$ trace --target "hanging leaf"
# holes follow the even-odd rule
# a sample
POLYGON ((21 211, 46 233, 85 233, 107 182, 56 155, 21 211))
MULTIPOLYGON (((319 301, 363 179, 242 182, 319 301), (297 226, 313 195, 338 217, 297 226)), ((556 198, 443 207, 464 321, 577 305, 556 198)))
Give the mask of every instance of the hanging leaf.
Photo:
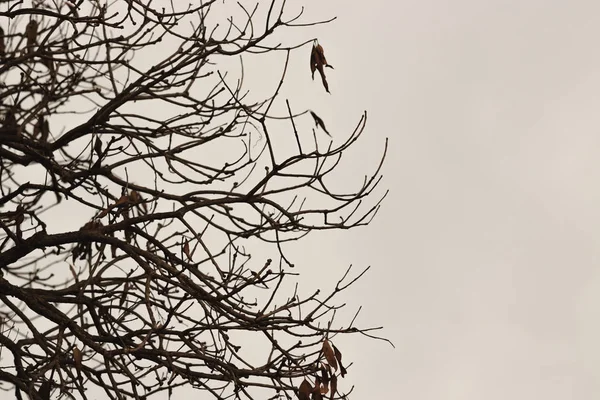
POLYGON ((126 283, 120 297, 119 304, 119 306, 123 306, 124 303, 127 297, 129 289, 129 283, 126 283))
POLYGON ((328 370, 322 364, 321 369, 321 382, 322 380, 324 390, 323 393, 324 394, 328 392, 329 380, 330 380, 328 370))
POLYGON ((94 150, 98 157, 100 157, 102 154, 102 147, 103 147, 101 139, 98 137, 97 136, 94 145, 94 150))
POLYGON ((311 50, 310 61, 311 76, 314 81, 314 74, 316 70, 317 66, 317 63, 315 55, 314 46, 313 47, 311 50))
POLYGON ((4 120, 2 124, 2 132, 8 134, 12 135, 16 135, 18 132, 17 127, 18 129, 17 122, 14 107, 7 111, 4 117, 4 120))
POLYGON ((46 142, 48 141, 49 133, 49 124, 47 119, 42 118, 41 131, 41 135, 40 139, 42 142, 46 142))
POLYGON ((322 400, 322 388, 321 381, 319 376, 315 376, 315 383, 312 394, 313 400, 322 400))
POLYGON ((342 362, 342 355, 335 345, 333 345, 335 356, 340 367, 341 375, 343 377, 345 376, 347 372, 345 368, 343 367, 342 362))
POLYGON ((187 257, 190 262, 192 258, 192 256, 191 258, 189 242, 190 241, 186 240, 185 241, 183 245, 183 251, 184 253, 187 257))
POLYGON ((325 76, 324 67, 328 67, 333 69, 333 67, 327 63, 322 46, 315 40, 313 47, 311 51, 311 61, 310 59, 312 77, 314 80, 314 74, 315 70, 318 70, 322 80, 323 86, 329 94, 329 86, 325 76))
POLYGON ((332 375, 331 377, 330 386, 331 395, 330 393, 330 399, 333 400, 335 395, 337 391, 337 377, 336 375, 332 375))
POLYGON ((5 50, 6 52, 5 43, 4 30, 0 27, 0 60, 3 60, 5 56, 5 50))
POLYGON ((309 111, 314 120, 317 127, 322 129, 327 135, 331 137, 331 135, 327 130, 323 121, 317 114, 312 111, 309 111))
POLYGON ((22 230, 21 225, 24 221, 25 217, 25 211, 24 206, 20 205, 16 207, 15 214, 15 218, 14 216, 15 222, 16 234, 19 239, 22 239, 22 230))
POLYGON ((82 364, 82 359, 83 357, 81 352, 76 345, 73 349, 73 357, 75 366, 78 372, 82 371, 81 370, 82 364))
POLYGON ((305 379, 304 379, 299 388, 298 393, 298 398, 301 400, 310 400, 310 395, 312 391, 312 388, 310 383, 305 379))
POLYGON ((47 68, 49 72, 51 77, 54 78, 56 77, 56 72, 54 62, 51 56, 48 52, 46 48, 40 48, 40 53, 41 63, 47 68))
POLYGON ((25 34, 26 37, 27 51, 28 54, 32 52, 33 48, 37 41, 37 38, 38 24, 36 20, 33 19, 27 24, 25 34))
POLYGON ((323 352, 328 363, 333 369, 337 370, 337 364, 334 352, 330 345, 328 340, 326 338, 323 342, 323 352))
POLYGON ((37 139, 40 136, 42 128, 43 122, 43 118, 44 117, 40 116, 35 124, 34 124, 32 137, 33 139, 37 139))
POLYGON ((44 380, 40 386, 38 393, 41 399, 44 400, 50 400, 51 389, 51 385, 50 381, 46 380, 44 380))

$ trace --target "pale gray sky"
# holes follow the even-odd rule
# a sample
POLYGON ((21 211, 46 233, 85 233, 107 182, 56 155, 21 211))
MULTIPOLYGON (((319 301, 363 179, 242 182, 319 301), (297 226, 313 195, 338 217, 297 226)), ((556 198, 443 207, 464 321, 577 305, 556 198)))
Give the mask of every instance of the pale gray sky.
MULTIPOLYGON (((359 325, 385 325, 382 334, 394 342, 396 350, 384 343, 356 336, 337 339, 346 361, 355 363, 339 386, 343 391, 356 384, 352 399, 470 400, 591 399, 600 397, 600 267, 600 75, 600 56, 598 50, 600 3, 591 1, 407 0, 397 1, 289 0, 290 12, 305 4, 308 19, 338 16, 338 20, 326 26, 298 29, 288 35, 293 42, 318 37, 334 70, 327 72, 332 94, 325 93, 318 80, 310 80, 308 46, 293 57, 283 94, 291 100, 294 110, 315 109, 338 141, 349 135, 365 109, 370 114, 363 140, 348 153, 343 182, 358 183, 375 167, 386 137, 391 138, 383 186, 392 190, 374 223, 363 229, 309 236, 296 251, 296 262, 308 289, 317 275, 330 288, 350 263, 358 269, 370 265, 373 269, 344 296, 349 312, 363 304, 359 325)), ((278 63, 253 65, 249 59, 247 74, 260 86, 267 77, 272 89, 279 79, 278 63)))
MULTIPOLYGON (((600 397, 600 265, 600 56, 598 50, 600 3, 591 1, 351 1, 316 1, 304 2, 325 14, 340 17, 335 23, 320 29, 318 35, 336 72, 329 73, 332 94, 321 103, 331 107, 332 128, 339 130, 363 108, 369 111, 366 140, 356 154, 357 161, 377 153, 385 136, 390 138, 391 147, 385 171, 385 185, 392 190, 378 217, 370 227, 335 236, 333 248, 318 247, 340 267, 347 264, 374 266, 371 272, 355 289, 347 301, 364 305, 361 322, 386 325, 385 334, 398 346, 394 352, 384 344, 362 339, 344 339, 345 346, 357 345, 344 356, 356 362, 344 384, 356 383, 354 398, 475 400, 482 399, 591 399, 600 397)), ((354 172, 360 177, 366 164, 358 161, 354 172)))

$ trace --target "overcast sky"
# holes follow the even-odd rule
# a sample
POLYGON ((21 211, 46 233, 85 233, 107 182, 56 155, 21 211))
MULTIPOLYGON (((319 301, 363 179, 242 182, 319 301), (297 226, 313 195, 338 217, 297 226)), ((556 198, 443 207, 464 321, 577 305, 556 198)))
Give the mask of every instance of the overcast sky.
POLYGON ((356 362, 343 384, 357 384, 353 398, 446 400, 591 399, 600 397, 600 167, 600 57, 598 48, 600 3, 592 1, 423 1, 310 1, 306 2, 311 15, 338 16, 337 22, 314 30, 335 70, 328 73, 332 96, 323 93, 317 82, 305 92, 322 108, 333 131, 343 137, 365 108, 369 113, 367 130, 347 177, 360 179, 381 149, 385 137, 391 138, 384 185, 392 191, 376 220, 367 228, 333 235, 324 243, 318 235, 304 242, 331 262, 332 278, 350 264, 374 267, 347 298, 350 305, 364 305, 361 323, 385 325, 384 334, 396 344, 395 350, 383 343, 355 337, 343 339, 346 359, 356 362))
MULTIPOLYGON (((391 1, 289 0, 290 10, 306 5, 306 19, 339 17, 327 26, 298 29, 289 37, 300 40, 318 37, 334 70, 327 70, 332 95, 325 93, 318 79, 310 81, 307 46, 292 63, 284 90, 295 110, 316 109, 338 142, 349 135, 365 109, 370 117, 361 143, 349 152, 343 179, 350 184, 359 183, 376 165, 386 137, 391 140, 382 186, 391 190, 377 218, 369 227, 344 232, 312 235, 305 239, 296 260, 300 271, 308 279, 318 273, 331 287, 349 265, 373 268, 345 297, 349 312, 363 305, 359 325, 385 325, 382 335, 395 342, 395 350, 385 343, 356 336, 337 339, 346 362, 355 362, 340 387, 343 391, 356 384, 351 399, 472 400, 589 399, 600 398, 600 178, 600 46, 599 1, 518 0, 391 1)), ((274 66, 263 64, 254 82, 269 77, 274 85, 274 66)))

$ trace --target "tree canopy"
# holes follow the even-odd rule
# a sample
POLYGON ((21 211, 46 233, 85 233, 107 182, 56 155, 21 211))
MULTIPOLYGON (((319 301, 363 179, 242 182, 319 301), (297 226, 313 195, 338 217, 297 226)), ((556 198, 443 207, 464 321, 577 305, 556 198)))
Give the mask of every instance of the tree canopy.
POLYGON ((144 399, 166 390, 170 396, 177 387, 191 387, 217 399, 289 398, 314 399, 344 397, 352 385, 341 385, 349 363, 335 344, 338 334, 357 333, 372 337, 374 328, 355 327, 355 319, 336 322, 336 297, 366 271, 342 271, 332 292, 301 295, 294 277, 310 266, 296 265, 285 250, 313 231, 349 229, 370 223, 386 193, 376 193, 387 142, 373 173, 348 183, 336 177, 347 149, 358 143, 365 129, 366 115, 358 116, 353 132, 332 134, 317 110, 294 110, 294 95, 282 97, 293 53, 305 54, 306 75, 319 71, 321 90, 331 91, 325 75, 337 72, 325 60, 324 44, 309 36, 311 27, 334 20, 306 21, 303 8, 280 1, 249 3, 218 1, 179 2, 171 1, 38 1, 0 0, 0 382, 0 390, 14 392, 17 399, 83 398, 144 399), (265 96, 247 88, 245 63, 248 57, 268 60, 273 90, 265 96), (287 43, 285 31, 294 29, 308 36, 297 43, 287 43))

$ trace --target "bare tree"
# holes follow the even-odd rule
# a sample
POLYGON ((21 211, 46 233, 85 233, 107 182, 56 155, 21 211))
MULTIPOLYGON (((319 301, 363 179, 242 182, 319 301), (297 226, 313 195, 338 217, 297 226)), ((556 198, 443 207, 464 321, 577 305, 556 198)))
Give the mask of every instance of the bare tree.
POLYGON ((302 268, 295 268, 284 247, 315 230, 348 229, 369 223, 385 195, 364 203, 380 181, 379 165, 353 191, 341 192, 334 176, 347 149, 358 141, 365 127, 366 114, 360 118, 353 133, 330 140, 323 120, 311 109, 294 114, 292 104, 280 95, 293 54, 304 51, 307 75, 317 69, 328 92, 323 48, 313 37, 296 44, 280 44, 286 29, 310 30, 310 26, 331 21, 306 22, 300 5, 290 12, 285 0, 247 5, 211 0, 192 2, 142 1, 36 1, 0 0, 0 272, 0 390, 15 392, 16 399, 89 398, 91 388, 111 399, 142 398, 185 385, 208 392, 206 398, 336 398, 346 396, 351 385, 338 386, 338 379, 347 373, 334 336, 343 333, 373 334, 355 326, 353 318, 337 324, 335 297, 363 274, 346 270, 332 292, 302 295, 293 278, 302 268), (255 92, 246 90, 244 60, 268 57, 274 84, 272 93, 259 101, 251 99, 255 92))

